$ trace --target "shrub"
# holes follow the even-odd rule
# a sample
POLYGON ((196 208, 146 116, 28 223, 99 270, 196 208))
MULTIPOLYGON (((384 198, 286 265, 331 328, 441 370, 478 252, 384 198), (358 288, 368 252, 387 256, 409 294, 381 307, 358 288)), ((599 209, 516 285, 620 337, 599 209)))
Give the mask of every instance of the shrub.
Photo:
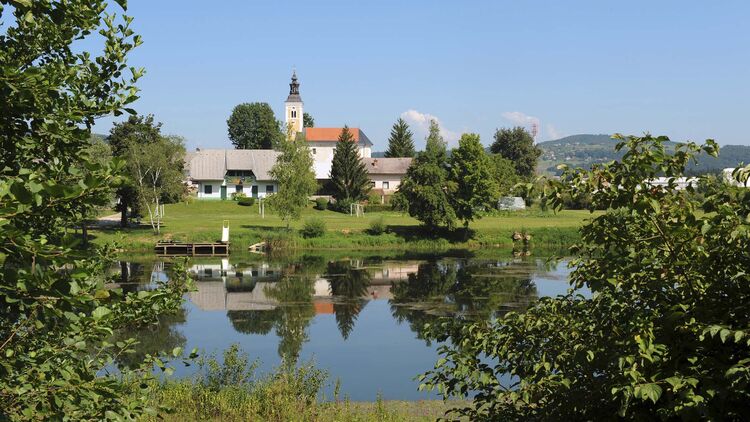
POLYGON ((377 203, 379 204, 367 204, 364 209, 368 212, 370 212, 391 211, 393 208, 391 204, 381 204, 377 203))
POLYGON ((320 197, 315 199, 315 209, 320 210, 326 210, 328 206, 329 202, 326 198, 320 197))
POLYGON ((306 220, 303 227, 300 231, 301 235, 305 238, 311 238, 320 237, 324 234, 326 230, 326 226, 325 222, 321 219, 317 218, 313 218, 306 220))
POLYGON ((350 213, 350 206, 355 202, 347 199, 344 199, 329 203, 329 207, 331 210, 347 214, 350 213))
POLYGON ((387 226, 384 221, 383 217, 380 217, 371 221, 367 232, 372 235, 381 235, 387 231, 387 226))
POLYGON ((396 192, 390 199, 390 204, 393 210, 396 210, 404 212, 408 212, 409 206, 407 198, 400 192, 396 192))
POLYGON ((231 194, 231 200, 236 201, 238 201, 242 199, 247 198, 247 195, 243 192, 234 192, 232 193, 231 194))
POLYGON ((245 206, 251 206, 255 204, 255 198, 251 197, 244 197, 237 200, 238 205, 245 206))
POLYGON ((371 205, 379 204, 383 204, 383 199, 381 195, 373 192, 371 192, 368 196, 367 202, 371 205))

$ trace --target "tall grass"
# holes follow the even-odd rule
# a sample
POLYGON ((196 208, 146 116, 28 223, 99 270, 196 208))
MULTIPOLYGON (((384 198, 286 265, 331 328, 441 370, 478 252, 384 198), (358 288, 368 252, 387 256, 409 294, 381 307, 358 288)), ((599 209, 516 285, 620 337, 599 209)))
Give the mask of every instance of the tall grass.
POLYGON ((321 394, 328 375, 310 363, 299 365, 282 366, 271 374, 260 376, 256 375, 257 362, 250 362, 247 355, 241 352, 235 344, 225 351, 221 360, 212 355, 198 361, 198 370, 195 376, 181 380, 159 381, 152 385, 151 406, 166 410, 148 420, 185 421, 201 420, 216 421, 422 421, 432 420, 442 415, 449 406, 441 401, 419 402, 384 402, 379 398, 373 403, 357 403, 339 399, 337 392, 331 401, 325 401, 321 394))

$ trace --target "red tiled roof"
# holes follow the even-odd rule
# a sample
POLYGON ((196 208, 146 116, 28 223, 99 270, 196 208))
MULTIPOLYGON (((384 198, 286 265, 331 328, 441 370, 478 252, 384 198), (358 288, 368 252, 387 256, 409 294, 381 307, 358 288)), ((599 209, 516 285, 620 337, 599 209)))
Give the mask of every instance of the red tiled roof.
MULTIPOLYGON (((307 141, 317 141, 315 142, 326 141, 337 142, 343 128, 321 128, 309 127, 305 129, 305 136, 307 141)), ((360 132, 359 128, 348 128, 355 142, 360 142, 360 132)))
POLYGON ((333 314, 334 310, 333 303, 329 302, 320 302, 314 301, 313 303, 316 315, 325 314, 333 314))

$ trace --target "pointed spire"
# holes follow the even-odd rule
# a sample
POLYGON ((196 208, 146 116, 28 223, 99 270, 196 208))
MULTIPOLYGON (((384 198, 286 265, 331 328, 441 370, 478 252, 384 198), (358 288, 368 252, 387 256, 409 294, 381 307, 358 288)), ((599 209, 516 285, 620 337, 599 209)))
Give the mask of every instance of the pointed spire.
POLYGON ((289 102, 302 102, 299 92, 299 85, 298 79, 296 73, 296 69, 294 69, 293 74, 291 79, 289 96, 286 101, 289 102))

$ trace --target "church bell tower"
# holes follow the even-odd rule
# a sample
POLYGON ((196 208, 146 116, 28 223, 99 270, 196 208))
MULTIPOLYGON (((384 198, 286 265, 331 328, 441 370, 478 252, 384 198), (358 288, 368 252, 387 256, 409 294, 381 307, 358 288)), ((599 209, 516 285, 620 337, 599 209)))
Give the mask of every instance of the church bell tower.
POLYGON ((285 103, 285 120, 287 127, 293 128, 293 136, 296 136, 296 134, 302 132, 303 128, 303 103, 299 91, 299 83, 297 78, 296 71, 294 71, 291 79, 289 95, 285 103))

